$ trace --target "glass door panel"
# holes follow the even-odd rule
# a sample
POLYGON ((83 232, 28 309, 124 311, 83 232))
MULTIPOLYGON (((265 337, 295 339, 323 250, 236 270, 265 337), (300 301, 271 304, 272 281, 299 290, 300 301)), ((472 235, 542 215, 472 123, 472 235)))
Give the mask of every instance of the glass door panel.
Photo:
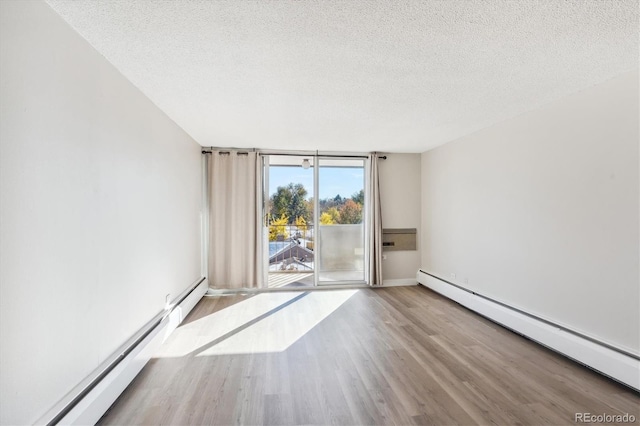
POLYGON ((267 278, 268 288, 315 286, 314 219, 314 157, 283 155, 270 155, 266 157, 264 180, 265 184, 264 193, 265 227, 264 232, 267 278))
POLYGON ((340 158, 320 158, 316 161, 318 166, 317 179, 317 245, 317 282, 324 285, 337 284, 361 283, 365 281, 365 258, 364 205, 365 201, 364 192, 365 184, 364 159, 340 158))

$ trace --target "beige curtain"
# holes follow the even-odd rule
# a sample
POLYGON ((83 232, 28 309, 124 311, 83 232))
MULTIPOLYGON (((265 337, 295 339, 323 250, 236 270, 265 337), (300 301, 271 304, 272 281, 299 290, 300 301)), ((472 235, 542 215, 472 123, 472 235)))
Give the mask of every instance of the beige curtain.
POLYGON ((209 284, 211 288, 229 289, 261 287, 262 278, 262 262, 260 213, 261 181, 261 171, 259 156, 254 152, 230 151, 215 151, 208 155, 209 205, 209 251, 208 264, 209 284))
POLYGON ((368 196, 369 216, 367 231, 369 243, 369 285, 375 286, 382 285, 382 224, 378 170, 379 157, 378 153, 371 153, 369 157, 369 184, 368 188, 369 192, 368 196))

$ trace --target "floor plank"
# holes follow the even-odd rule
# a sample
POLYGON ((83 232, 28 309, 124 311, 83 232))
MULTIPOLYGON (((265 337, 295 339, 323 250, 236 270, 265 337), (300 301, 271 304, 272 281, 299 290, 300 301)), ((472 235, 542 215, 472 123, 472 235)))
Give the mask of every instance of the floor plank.
POLYGON ((618 414, 630 413, 640 420, 640 396, 625 387, 493 323, 422 286, 373 289, 351 289, 221 296, 202 299, 190 314, 99 422, 105 424, 325 425, 364 424, 391 425, 573 424, 575 412, 618 414))

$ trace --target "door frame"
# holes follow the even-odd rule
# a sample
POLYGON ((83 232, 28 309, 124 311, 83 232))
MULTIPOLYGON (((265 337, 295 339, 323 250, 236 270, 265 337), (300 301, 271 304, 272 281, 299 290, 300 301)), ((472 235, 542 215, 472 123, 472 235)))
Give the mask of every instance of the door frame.
POLYGON ((269 231, 268 215, 270 206, 269 181, 270 156, 297 156, 312 159, 314 201, 313 205, 314 261, 313 287, 338 286, 344 286, 349 285, 360 286, 369 284, 368 268, 369 262, 369 240, 367 231, 369 219, 369 172, 370 162, 368 153, 340 153, 332 152, 322 153, 318 151, 296 151, 258 150, 258 154, 262 159, 262 212, 261 240, 263 245, 263 288, 268 288, 269 266, 269 241, 268 237, 269 231), (319 176, 320 164, 321 159, 333 159, 337 160, 363 159, 363 181, 364 199, 362 224, 363 228, 364 262, 363 280, 335 281, 322 283, 319 279, 319 261, 320 257, 319 224, 320 220, 319 203, 319 176))

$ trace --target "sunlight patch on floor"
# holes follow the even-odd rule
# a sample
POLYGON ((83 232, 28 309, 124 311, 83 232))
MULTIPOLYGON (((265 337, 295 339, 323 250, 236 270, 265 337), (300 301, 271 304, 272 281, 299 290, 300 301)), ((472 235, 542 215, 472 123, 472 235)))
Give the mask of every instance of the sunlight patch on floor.
POLYGON ((285 350, 312 329, 354 295, 359 290, 326 290, 328 291, 262 293, 178 328, 154 357, 161 358, 192 356, 213 356, 218 355, 280 352, 285 350))

